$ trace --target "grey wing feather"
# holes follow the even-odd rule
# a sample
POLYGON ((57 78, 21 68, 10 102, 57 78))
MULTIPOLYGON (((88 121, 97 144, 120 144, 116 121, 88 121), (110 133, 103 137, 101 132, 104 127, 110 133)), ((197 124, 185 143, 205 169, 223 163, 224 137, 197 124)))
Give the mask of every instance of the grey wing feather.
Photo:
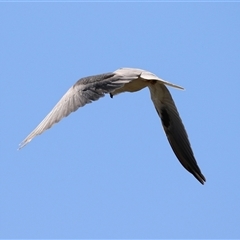
POLYGON ((60 121, 63 118, 67 116, 71 113, 75 111, 80 107, 82 107, 86 104, 91 102, 97 100, 102 97, 107 93, 109 93, 115 89, 119 88, 119 87, 137 77, 129 77, 127 78, 123 76, 119 75, 115 73, 107 73, 105 74, 97 75, 83 78, 76 82, 65 94, 55 106, 51 111, 33 131, 20 143, 19 148, 20 149, 28 143, 36 136, 42 133, 46 130, 50 128, 56 123, 60 121))
POLYGON ((188 136, 173 100, 169 91, 165 85, 161 84, 154 84, 156 85, 150 88, 151 95, 156 109, 160 118, 165 132, 167 136, 169 142, 176 156, 185 169, 186 169, 195 176, 198 181, 203 184, 206 180, 199 167, 194 156, 188 137, 188 136), (162 97, 159 100, 159 95, 155 96, 161 92, 162 97))

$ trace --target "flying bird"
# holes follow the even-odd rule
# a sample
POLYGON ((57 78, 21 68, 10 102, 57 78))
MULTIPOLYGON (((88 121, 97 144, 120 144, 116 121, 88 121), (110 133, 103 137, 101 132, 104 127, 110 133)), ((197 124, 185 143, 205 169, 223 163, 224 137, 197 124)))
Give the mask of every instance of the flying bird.
POLYGON ((19 150, 32 140, 35 136, 39 135, 51 127, 62 119, 86 104, 97 100, 106 94, 110 94, 111 97, 124 92, 135 92, 147 87, 149 88, 152 101, 161 120, 163 128, 174 153, 184 168, 192 174, 202 185, 206 180, 198 166, 191 147, 187 134, 172 97, 166 85, 180 89, 184 88, 166 81, 158 77, 152 73, 141 69, 131 68, 121 68, 116 71, 82 78, 75 83, 65 94, 46 117, 42 121, 19 145, 19 150))

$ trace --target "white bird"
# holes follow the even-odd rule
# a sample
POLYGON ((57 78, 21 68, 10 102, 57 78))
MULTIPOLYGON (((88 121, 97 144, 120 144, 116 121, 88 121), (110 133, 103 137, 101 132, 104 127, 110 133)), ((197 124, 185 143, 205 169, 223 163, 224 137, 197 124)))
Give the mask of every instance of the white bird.
POLYGON ((62 119, 86 104, 96 100, 108 93, 112 97, 117 94, 124 92, 135 92, 147 87, 149 88, 153 103, 160 118, 165 132, 169 142, 176 156, 185 169, 195 176, 198 181, 203 184, 206 180, 197 164, 185 129, 174 102, 169 91, 165 85, 166 85, 180 89, 184 88, 166 81, 158 77, 152 73, 141 69, 131 68, 121 68, 113 72, 86 77, 79 80, 69 89, 51 111, 33 131, 23 140, 19 146, 19 150, 32 140, 35 136, 39 135, 51 127, 62 119))

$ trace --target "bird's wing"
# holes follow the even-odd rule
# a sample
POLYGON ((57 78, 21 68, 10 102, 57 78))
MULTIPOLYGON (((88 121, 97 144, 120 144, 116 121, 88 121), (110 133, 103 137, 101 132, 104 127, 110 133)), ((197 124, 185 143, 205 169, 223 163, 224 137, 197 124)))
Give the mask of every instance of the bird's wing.
POLYGON ((108 93, 122 86, 130 81, 135 79, 137 76, 127 76, 127 77, 114 73, 107 73, 105 74, 97 75, 83 78, 76 82, 65 94, 55 106, 51 111, 33 131, 20 143, 19 148, 20 149, 28 143, 36 136, 42 133, 46 130, 50 128, 56 123, 60 121, 63 118, 67 116, 71 113, 75 111, 80 107, 82 107, 86 104, 96 100, 108 93))
POLYGON ((176 156, 185 169, 186 169, 195 176, 196 179, 203 184, 206 180, 197 164, 185 129, 176 107, 174 102, 169 91, 166 86, 156 81, 156 83, 149 86, 151 97, 162 123, 165 132, 169 142, 176 156))

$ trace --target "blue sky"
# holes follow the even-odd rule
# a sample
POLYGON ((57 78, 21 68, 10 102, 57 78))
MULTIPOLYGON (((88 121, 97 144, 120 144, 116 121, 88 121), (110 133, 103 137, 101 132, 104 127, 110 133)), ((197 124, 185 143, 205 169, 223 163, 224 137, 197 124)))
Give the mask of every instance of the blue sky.
POLYGON ((240 238, 240 174, 239 122, 240 52, 240 3, 66 3, 0 3, 0 14, 1 113, 0 210, 0 238, 240 238), (148 88, 133 94, 127 93, 111 98, 107 96, 77 111, 35 139, 20 151, 17 151, 18 144, 34 129, 68 89, 81 77, 113 71, 121 67, 133 67, 146 69, 167 80, 185 87, 183 92, 169 87, 186 128, 198 163, 208 182, 203 186, 179 164, 168 143, 160 122, 150 98, 148 88))

